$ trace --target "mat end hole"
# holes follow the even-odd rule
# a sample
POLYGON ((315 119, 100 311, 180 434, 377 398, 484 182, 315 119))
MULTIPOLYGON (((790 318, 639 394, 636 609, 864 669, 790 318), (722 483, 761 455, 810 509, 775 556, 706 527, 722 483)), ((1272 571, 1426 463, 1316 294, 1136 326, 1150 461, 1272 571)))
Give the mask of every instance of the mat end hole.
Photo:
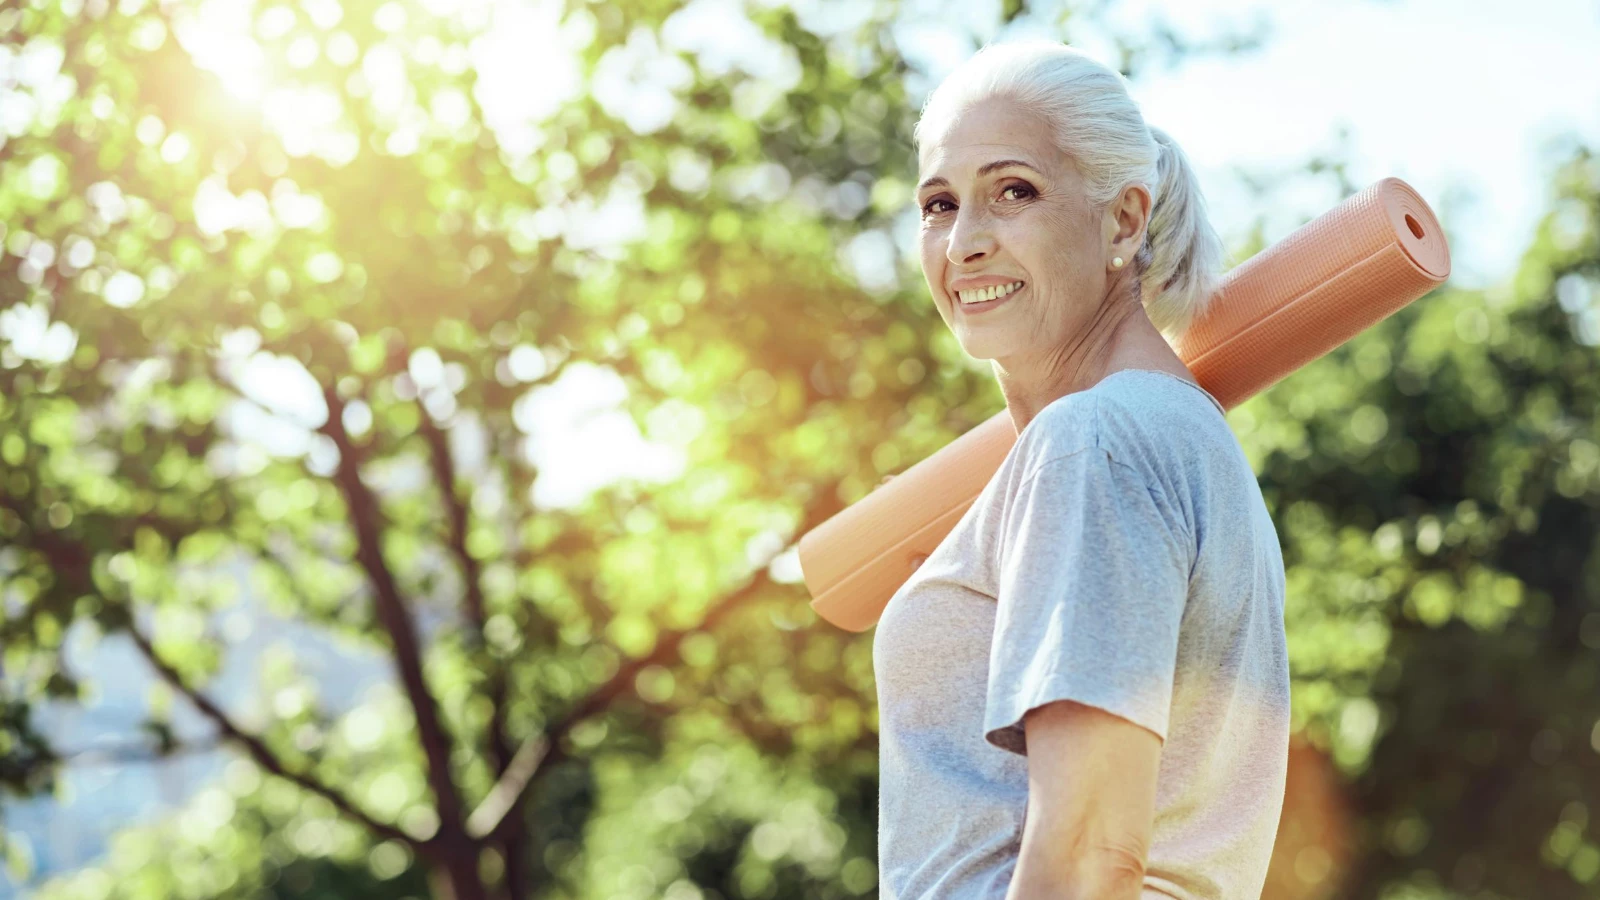
POLYGON ((1424 237, 1424 232, 1419 222, 1409 214, 1405 214, 1404 219, 1409 229, 1416 238, 1421 239, 1424 237))

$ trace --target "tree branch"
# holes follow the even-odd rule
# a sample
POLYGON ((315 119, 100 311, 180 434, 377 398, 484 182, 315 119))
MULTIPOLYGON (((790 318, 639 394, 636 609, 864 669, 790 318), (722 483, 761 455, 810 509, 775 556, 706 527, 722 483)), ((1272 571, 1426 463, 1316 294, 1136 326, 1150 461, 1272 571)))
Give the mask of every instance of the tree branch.
MULTIPOLYGON (((523 769, 509 766, 501 775, 483 803, 472 813, 471 820, 477 827, 473 834, 495 835, 513 818, 510 814, 520 804, 539 773, 567 757, 561 741, 576 724, 607 707, 623 692, 630 691, 637 674, 648 666, 667 663, 688 634, 712 629, 733 610, 772 584, 769 559, 750 582, 717 602, 695 628, 664 632, 650 654, 642 658, 623 663, 615 674, 556 723, 542 733, 529 737, 519 748, 515 759, 536 758, 536 763, 523 769), (495 800, 501 817, 495 819, 489 807, 490 800, 495 800)), ((829 485, 807 509, 796 534, 803 535, 841 509, 836 497, 836 485, 829 485)))
MULTIPOLYGON (((468 524, 467 507, 455 490, 456 467, 446 434, 438 427, 426 409, 419 409, 421 416, 420 429, 430 448, 430 467, 448 519, 448 547, 460 566, 464 588, 464 606, 471 628, 469 649, 483 651, 488 647, 485 633, 488 617, 481 581, 482 566, 466 547, 468 524)), ((509 764, 513 752, 505 735, 506 685, 502 667, 486 657, 485 664, 491 708, 488 741, 494 770, 500 771, 509 764)))
MULTIPOLYGON (((487 626, 488 616, 482 585, 482 566, 467 548, 468 508, 456 488, 457 469, 448 438, 419 399, 420 429, 430 449, 430 467, 448 520, 447 543, 460 568, 464 588, 463 603, 469 624, 467 648, 477 656, 485 676, 485 691, 491 706, 485 733, 491 771, 508 772, 520 766, 537 766, 539 754, 520 760, 515 759, 507 728, 508 688, 505 666, 488 652, 487 626)), ((506 888, 513 900, 522 900, 527 894, 530 875, 525 857, 526 833, 520 821, 511 821, 500 836, 501 853, 504 859, 506 888)), ((475 826, 481 811, 488 807, 497 823, 504 819, 515 798, 498 798, 491 792, 464 823, 469 836, 478 837, 475 826)))
POLYGON ((530 782, 547 757, 550 745, 541 735, 522 744, 500 778, 467 819, 468 834, 475 838, 484 838, 497 834, 519 831, 519 823, 508 819, 524 795, 530 782))
POLYGON ((483 830, 474 833, 496 835, 505 824, 509 814, 523 798, 530 784, 541 769, 565 757, 560 742, 576 724, 608 707, 619 695, 633 690, 633 681, 641 670, 651 665, 668 663, 685 637, 697 631, 710 629, 736 607, 772 583, 764 569, 750 583, 719 601, 696 628, 664 633, 649 655, 622 663, 614 675, 543 733, 529 737, 518 750, 516 759, 535 758, 534 764, 524 769, 508 768, 470 818, 483 830), (487 809, 491 801, 495 801, 503 816, 490 822, 492 815, 487 809), (496 798, 510 798, 504 802, 496 798))
POLYGON ((313 775, 290 768, 258 737, 244 731, 219 707, 200 691, 186 684, 176 670, 156 653, 149 638, 130 623, 127 630, 137 647, 164 681, 181 693, 207 718, 215 724, 221 735, 238 744, 264 769, 326 799, 343 813, 382 837, 401 842, 426 855, 431 855, 431 841, 417 839, 394 826, 378 821, 359 808, 338 790, 322 782, 313 775))
MULTIPOLYGON (((219 729, 220 735, 241 745, 257 763, 270 772, 326 799, 342 812, 382 836, 403 842, 420 853, 431 856, 433 849, 431 841, 415 838, 395 827, 375 820, 338 791, 310 774, 289 768, 258 738, 246 732, 234 723, 223 710, 202 693, 184 683, 177 671, 157 655, 150 641, 137 627, 130 614, 126 619, 126 627, 136 646, 164 680, 183 695, 219 729)), ((89 577, 92 554, 78 542, 62 538, 55 533, 34 531, 34 546, 46 556, 58 576, 70 578, 84 590, 101 593, 89 577)), ((12 503, 6 506, 21 514, 12 503)))
POLYGON ((379 624, 390 635, 398 678, 415 714, 419 742, 426 759, 427 779, 434 795, 440 822, 439 840, 452 845, 452 854, 462 851, 457 845, 465 838, 462 804, 449 768, 453 743, 440 717, 437 703, 425 682, 422 663, 422 653, 413 620, 381 551, 381 514, 374 496, 360 477, 360 452, 343 427, 344 402, 335 389, 324 385, 324 396, 329 412, 327 422, 319 428, 338 447, 339 459, 334 478, 344 497, 357 540, 357 557, 374 590, 374 611, 379 624))

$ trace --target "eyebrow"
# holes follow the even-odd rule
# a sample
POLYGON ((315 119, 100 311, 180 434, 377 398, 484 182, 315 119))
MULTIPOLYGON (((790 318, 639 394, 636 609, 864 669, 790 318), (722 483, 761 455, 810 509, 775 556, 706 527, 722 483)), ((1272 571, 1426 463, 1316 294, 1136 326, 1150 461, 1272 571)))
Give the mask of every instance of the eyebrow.
MULTIPOLYGON (((1016 159, 1006 159, 986 163, 977 170, 977 176, 981 177, 999 169, 1017 166, 1026 168, 1040 174, 1038 169, 1025 161, 1016 159)), ((918 192, 933 186, 948 186, 948 180, 939 176, 935 176, 923 181, 917 188, 918 192)))

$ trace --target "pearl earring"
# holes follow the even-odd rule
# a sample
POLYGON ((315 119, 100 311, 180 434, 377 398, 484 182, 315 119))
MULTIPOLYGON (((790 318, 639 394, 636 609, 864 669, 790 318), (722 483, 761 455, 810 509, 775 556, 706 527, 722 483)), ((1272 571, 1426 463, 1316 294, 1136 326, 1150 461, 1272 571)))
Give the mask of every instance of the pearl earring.
POLYGON ((1120 257, 1114 257, 1113 262, 1113 267, 1120 269, 1124 263, 1123 259, 1120 257))

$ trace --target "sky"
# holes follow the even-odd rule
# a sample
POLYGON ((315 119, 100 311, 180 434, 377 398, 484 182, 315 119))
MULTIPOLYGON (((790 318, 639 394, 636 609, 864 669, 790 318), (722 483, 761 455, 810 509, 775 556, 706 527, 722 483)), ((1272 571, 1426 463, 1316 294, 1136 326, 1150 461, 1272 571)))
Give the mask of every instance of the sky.
POLYGON ((1143 77, 1132 85, 1148 121, 1172 133, 1196 164, 1208 193, 1216 193, 1212 216, 1225 234, 1262 211, 1246 208, 1228 185, 1227 170, 1234 165, 1289 165, 1336 146, 1339 126, 1350 129, 1351 177, 1362 186, 1392 174, 1415 187, 1439 215, 1451 188, 1465 188, 1476 199, 1445 224, 1452 251, 1452 281, 1485 287, 1511 273, 1547 206, 1552 162, 1540 154, 1544 140, 1564 130, 1573 132, 1600 145, 1600 5, 1590 0, 1534 0, 1514 4, 1482 0, 1314 3, 1249 3, 1220 0, 1118 3, 1111 20, 1133 25, 1156 11, 1188 34, 1210 34, 1220 22, 1247 23, 1254 14, 1268 15, 1274 30, 1260 51, 1231 59, 1207 59, 1143 77), (1227 103, 1207 103, 1209 96, 1226 96, 1227 103))

